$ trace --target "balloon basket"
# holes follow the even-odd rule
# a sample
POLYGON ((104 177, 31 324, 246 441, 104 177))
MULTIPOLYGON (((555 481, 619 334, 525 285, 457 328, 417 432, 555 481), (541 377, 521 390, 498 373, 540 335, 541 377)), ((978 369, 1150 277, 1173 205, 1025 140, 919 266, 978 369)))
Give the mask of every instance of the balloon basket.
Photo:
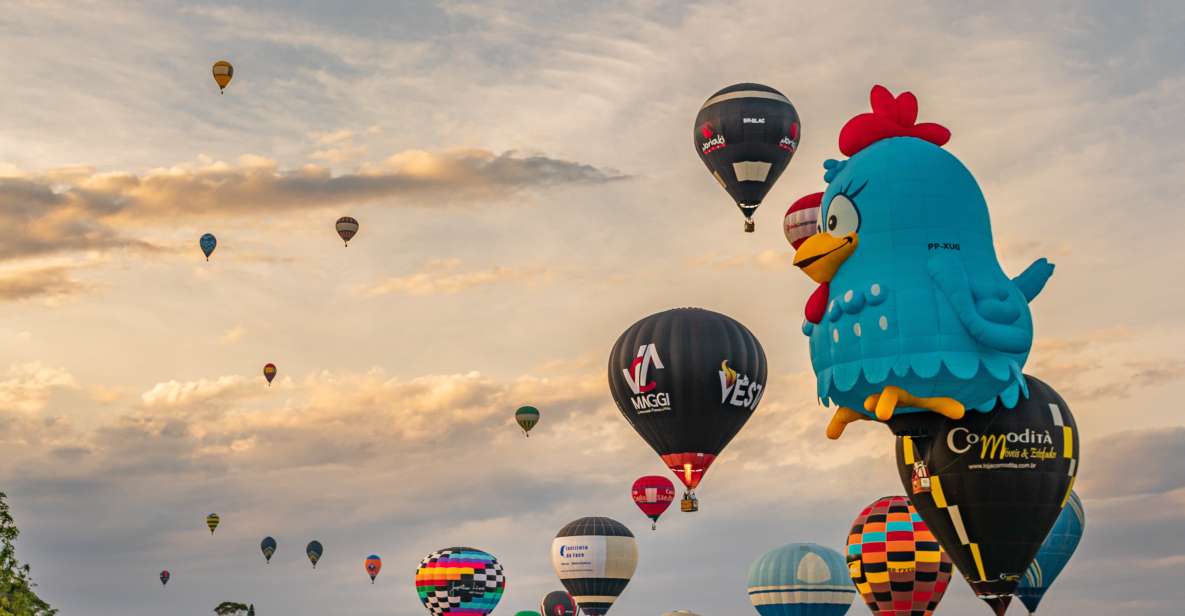
POLYGON ((685 494, 681 501, 680 506, 682 512, 695 512, 699 510, 698 501, 694 494, 685 494))
POLYGON ((755 222, 751 219, 746 219, 744 223, 744 231, 747 233, 753 233, 755 230, 755 222))

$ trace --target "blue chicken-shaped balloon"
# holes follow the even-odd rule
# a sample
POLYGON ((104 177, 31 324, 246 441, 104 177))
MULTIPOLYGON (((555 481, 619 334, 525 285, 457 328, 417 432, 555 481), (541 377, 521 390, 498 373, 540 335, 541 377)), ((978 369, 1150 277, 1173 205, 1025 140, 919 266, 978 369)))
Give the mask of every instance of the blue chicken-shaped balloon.
POLYGON ((895 97, 880 85, 871 94, 873 112, 857 115, 840 130, 840 149, 849 159, 827 161, 818 232, 800 244, 793 263, 820 285, 808 302, 803 330, 809 340, 819 399, 839 406, 827 430, 829 438, 839 438, 848 422, 872 418, 887 421, 899 413, 930 411, 958 420, 967 408, 988 412, 999 399, 1009 409, 1027 392, 1022 373, 1032 342, 1033 325, 1028 303, 1042 290, 1054 266, 1041 258, 1015 279, 1004 274, 995 254, 987 205, 978 184, 964 165, 943 147, 951 133, 939 124, 916 124, 917 100, 908 92, 895 97))

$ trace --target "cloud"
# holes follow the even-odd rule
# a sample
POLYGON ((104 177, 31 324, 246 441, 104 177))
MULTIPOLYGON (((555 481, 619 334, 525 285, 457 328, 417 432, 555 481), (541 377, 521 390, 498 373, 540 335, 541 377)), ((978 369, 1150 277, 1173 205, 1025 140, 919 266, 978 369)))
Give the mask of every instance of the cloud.
POLYGON ((1079 491, 1095 498, 1114 498, 1166 493, 1185 488, 1185 427, 1176 426, 1149 430, 1125 431, 1093 439, 1083 447, 1088 456, 1084 461, 1079 491))
POLYGON ((453 258, 428 261, 418 272, 403 276, 389 278, 373 285, 365 290, 365 295, 374 296, 390 294, 400 294, 424 296, 429 295, 453 295, 472 288, 483 286, 519 284, 529 285, 544 284, 550 281, 553 274, 551 270, 541 267, 495 267, 490 269, 465 271, 461 269, 463 264, 461 260, 453 258))
POLYGON ((146 407, 168 406, 181 406, 207 402, 248 392, 252 385, 244 377, 237 375, 228 375, 212 380, 203 380, 184 382, 173 380, 157 384, 140 396, 146 407))
POLYGON ((726 254, 718 252, 712 252, 690 258, 688 262, 689 266, 720 271, 734 270, 744 268, 757 268, 765 271, 776 272, 791 272, 793 268, 792 261, 793 251, 788 248, 785 250, 777 250, 767 249, 756 253, 740 254, 726 254))
POLYGON ((512 152, 495 153, 473 148, 434 152, 411 150, 398 153, 381 162, 366 164, 353 173, 337 174, 315 164, 282 171, 273 160, 247 154, 235 164, 209 161, 152 170, 145 173, 100 173, 92 170, 72 168, 16 177, 0 177, 0 225, 25 230, 0 246, 0 260, 79 250, 95 250, 122 247, 155 248, 149 243, 131 238, 119 230, 123 225, 160 224, 198 216, 252 217, 288 211, 375 202, 401 206, 419 206, 454 203, 485 204, 524 189, 561 184, 603 183, 624 177, 618 173, 575 162, 512 152))
POLYGON ((87 285, 74 278, 71 274, 71 268, 63 267, 47 267, 0 274, 0 301, 18 301, 46 295, 54 298, 74 295, 89 289, 87 285))
POLYGON ((62 369, 45 365, 39 362, 10 365, 6 379, 0 380, 0 411, 16 411, 26 413, 34 413, 43 409, 52 393, 60 389, 73 389, 78 387, 76 380, 70 373, 62 369))
POLYGON ((237 325, 222 334, 218 340, 224 344, 234 344, 240 341, 247 332, 247 328, 242 325, 237 325))

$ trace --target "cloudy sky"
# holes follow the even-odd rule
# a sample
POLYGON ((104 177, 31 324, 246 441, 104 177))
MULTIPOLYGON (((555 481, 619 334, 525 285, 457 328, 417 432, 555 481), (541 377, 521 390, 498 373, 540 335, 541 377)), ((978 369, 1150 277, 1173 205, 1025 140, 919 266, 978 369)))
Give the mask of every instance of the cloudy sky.
MULTIPOLYGON (((1185 453, 1182 264, 1185 179, 1185 10, 1178 3, 995 3, 964 11, 946 3, 628 2, 277 2, 8 2, 0 18, 0 367, 0 481, 23 531, 17 554, 31 564, 43 596, 67 615, 204 614, 222 600, 253 601, 263 614, 419 615, 410 575, 425 552, 451 545, 481 546, 504 561, 511 582, 500 612, 528 609, 558 584, 547 559, 550 540, 565 522, 584 515, 615 516, 639 534, 640 568, 612 614, 641 616, 681 607, 711 616, 749 614, 744 571, 762 552, 794 540, 841 546, 858 510, 879 496, 900 493, 887 430, 865 423, 834 443, 822 437, 830 412, 817 406, 800 321, 812 283, 792 266, 779 223, 786 204, 822 187, 821 161, 838 155, 835 138, 845 119, 866 110, 871 84, 917 93, 922 119, 951 128, 949 148, 977 175, 991 207, 997 248, 1009 273, 1047 255, 1058 271, 1033 308, 1039 335, 1027 370, 1053 384, 1071 403, 1084 437, 1079 490, 1089 517, 1084 544, 1045 602, 1047 613, 1170 615, 1185 601, 1185 453), (637 318, 686 304, 724 311, 753 329, 768 353, 772 375, 762 406, 703 483, 698 514, 669 513, 654 534, 627 495, 632 478, 664 469, 616 411, 608 395, 604 364, 615 337, 637 318), (712 91, 740 80, 767 83, 791 97, 803 119, 803 146, 759 213, 756 234, 742 234, 740 216, 694 155, 689 136, 695 111, 712 91), (540 406, 544 419, 527 441, 510 415, 523 402, 540 406), (209 65, 222 57, 235 62, 235 81, 219 97, 209 65), (341 214, 361 220, 359 236, 345 250, 331 228, 341 214), (373 587, 363 574, 362 559, 376 551, 387 566, 373 587), (315 573, 300 552, 315 537, 327 547, 315 573), (209 264, 196 246, 205 231, 221 242, 209 264), (257 550, 265 534, 281 544, 269 567, 257 550), (266 388, 259 369, 269 360, 280 367, 274 387, 266 388), (223 526, 211 538, 202 519, 220 512, 223 526), (163 567, 174 573, 166 590, 155 579, 163 567)), ((939 611, 948 614, 988 613, 959 579, 939 611)))

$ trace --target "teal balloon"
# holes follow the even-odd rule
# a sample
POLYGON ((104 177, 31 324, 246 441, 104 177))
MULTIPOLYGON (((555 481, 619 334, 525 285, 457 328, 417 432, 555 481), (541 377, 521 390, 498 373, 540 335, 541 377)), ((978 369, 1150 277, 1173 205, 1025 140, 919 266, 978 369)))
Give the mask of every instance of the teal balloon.
POLYGON ((539 612, 533 611, 519 611, 513 616, 540 616, 539 612))
POLYGON ((207 233, 200 237, 199 241, 199 245, 207 260, 215 250, 217 243, 216 237, 213 234, 207 233))
POLYGON ((1070 560, 1079 543, 1085 527, 1085 517, 1082 503, 1076 493, 1071 492, 1070 497, 1061 512, 1053 527, 1042 544, 1033 562, 1026 571, 1019 584, 1015 594, 1024 604, 1030 613, 1035 613, 1044 595, 1070 560))
POLYGON ((847 613, 856 596, 856 588, 852 582, 845 559, 838 551, 813 543, 791 543, 766 553, 755 561, 749 568, 747 585, 750 601, 761 616, 841 616, 847 613))
POLYGON ((317 563, 320 559, 323 553, 323 546, 319 541, 313 540, 306 546, 306 553, 315 570, 317 563))
POLYGON ((266 562, 270 564, 270 559, 273 555, 277 547, 277 542, 272 536, 267 536, 261 542, 261 550, 265 558, 266 562))

